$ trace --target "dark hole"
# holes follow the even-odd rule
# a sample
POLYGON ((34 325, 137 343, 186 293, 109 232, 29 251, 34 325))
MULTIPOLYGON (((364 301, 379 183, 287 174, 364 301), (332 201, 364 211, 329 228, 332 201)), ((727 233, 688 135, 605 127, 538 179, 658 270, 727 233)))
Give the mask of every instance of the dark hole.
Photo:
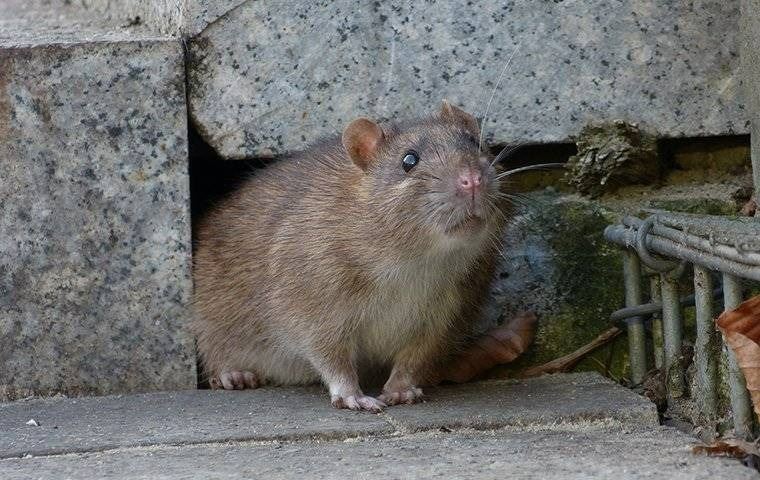
MULTIPOLYGON (((245 178, 257 170, 266 166, 265 162, 259 159, 239 160, 225 160, 218 155, 211 146, 207 144, 191 124, 188 132, 189 148, 189 166, 191 213, 193 224, 213 205, 235 190, 245 178)), ((195 231, 193 227, 193 239, 195 239, 195 231)))

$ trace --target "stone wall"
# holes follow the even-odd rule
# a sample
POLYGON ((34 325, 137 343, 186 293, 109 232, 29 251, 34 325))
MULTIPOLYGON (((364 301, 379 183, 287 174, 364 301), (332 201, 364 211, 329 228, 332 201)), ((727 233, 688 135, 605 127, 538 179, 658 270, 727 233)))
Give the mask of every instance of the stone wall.
MULTIPOLYGON (((485 131, 489 144, 515 141, 570 142, 588 122, 624 119, 661 138, 747 134, 748 117, 738 96, 739 6, 734 2, 569 1, 551 2, 388 2, 248 0, 6 0, 0 24, 0 179, 0 351, 0 399, 56 392, 79 394, 195 387, 194 343, 187 331, 191 286, 188 121, 217 154, 211 161, 278 155, 303 147, 323 135, 337 134, 352 117, 403 118, 429 112, 445 97, 482 117, 491 103, 485 131)), ((506 263, 516 276, 502 279, 494 291, 511 309, 540 306, 558 321, 542 324, 544 355, 566 352, 600 329, 619 292, 608 288, 609 297, 589 307, 618 272, 608 274, 587 293, 575 282, 572 294, 560 289, 568 275, 593 277, 602 267, 591 255, 610 253, 582 229, 599 229, 607 210, 575 199, 557 198, 539 215, 526 215, 511 241, 506 263), (566 241, 574 234, 588 249, 588 263, 566 241), (582 316, 590 330, 567 333, 582 316), (534 305, 513 300, 519 296, 535 299, 534 305), (554 337, 574 341, 557 347, 554 337), (551 223, 554 208, 562 221, 551 223)), ((749 71, 754 65, 751 52, 744 59, 749 71)))
POLYGON ((490 143, 523 140, 543 142, 567 141, 591 121, 621 119, 667 137, 739 134, 749 131, 738 95, 738 3, 714 1, 682 2, 657 1, 471 2, 357 2, 349 0, 305 2, 248 1, 219 19, 189 41, 189 103, 191 118, 205 138, 225 159, 272 155, 298 149, 322 135, 335 135, 352 117, 404 118, 429 112, 445 97, 482 117, 494 92, 489 121, 485 131, 490 143), (493 89, 504 71, 498 90, 493 89))

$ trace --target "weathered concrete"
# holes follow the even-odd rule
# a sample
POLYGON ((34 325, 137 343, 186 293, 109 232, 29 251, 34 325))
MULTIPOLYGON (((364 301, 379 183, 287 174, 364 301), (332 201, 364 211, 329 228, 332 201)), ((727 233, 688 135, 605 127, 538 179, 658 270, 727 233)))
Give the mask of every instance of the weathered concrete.
POLYGON ((469 427, 481 429, 498 427, 506 425, 525 425, 565 423, 593 420, 612 420, 622 423, 654 427, 659 424, 656 408, 647 400, 594 373, 586 372, 576 374, 552 375, 521 381, 495 381, 427 389, 429 399, 422 409, 416 406, 400 406, 387 410, 395 424, 407 431, 427 430, 443 427, 452 428, 469 427))
POLYGON ((741 35, 740 44, 742 99, 746 104, 751 125, 752 159, 754 174, 755 197, 760 199, 760 48, 757 47, 760 43, 760 0, 741 0, 741 35))
POLYGON ((307 475, 311 478, 504 478, 505 473, 514 478, 607 478, 742 479, 757 478, 757 474, 735 461, 693 456, 688 449, 696 440, 674 430, 659 426, 651 404, 629 391, 594 374, 554 375, 522 382, 487 382, 431 389, 429 402, 412 406, 396 406, 379 415, 332 409, 322 388, 266 388, 250 391, 189 391, 76 399, 54 398, 0 404, 0 479, 28 478, 116 478, 153 479, 205 478, 290 478, 307 475))
POLYGON ((110 478, 151 479, 212 478, 238 479, 249 478, 285 479, 305 477, 330 479, 363 478, 387 478, 540 479, 551 478, 574 479, 603 478, 627 480, 653 478, 723 480, 758 479, 758 473, 733 460, 695 456, 687 450, 694 440, 671 429, 658 427, 642 432, 586 424, 573 428, 541 429, 525 431, 508 430, 483 432, 427 433, 391 438, 367 438, 344 441, 257 444, 253 443, 146 448, 67 456, 0 460, 0 475, 4 480, 25 479, 71 479, 110 478))
POLYGON ((78 41, 74 29, 59 32, 40 21, 40 30, 21 40, 0 39, 0 223, 0 400, 47 392, 90 393, 186 388, 196 385, 193 340, 185 328, 191 291, 189 201, 187 170, 187 137, 183 57, 180 41, 105 37, 78 41))
POLYGON ((267 388, 243 391, 193 391, 72 399, 59 398, 21 401, 0 406, 0 458, 19 456, 101 450, 127 446, 248 440, 294 439, 315 437, 324 438, 404 431, 460 427, 493 428, 509 425, 532 425, 581 422, 596 418, 622 424, 654 427, 658 424, 653 404, 594 373, 545 376, 521 382, 499 381, 438 388, 429 392, 428 401, 421 405, 392 407, 380 416, 364 413, 337 410, 330 406, 327 392, 320 388, 267 388), (40 425, 35 427, 25 424, 32 418, 40 425))
POLYGON ((39 32, 41 25, 47 24, 51 31, 70 32, 81 39, 94 31, 104 35, 123 35, 127 33, 141 32, 155 36, 190 37, 197 35, 210 24, 246 0, 40 0, 3 0, 3 14, 0 18, 0 26, 13 29, 13 31, 4 31, 0 27, 0 37, 7 35, 12 38, 28 37, 31 32, 39 32), (19 19, 27 20, 26 28, 19 28, 19 19))
POLYGON ((73 399, 57 398, 16 402, 0 406, 0 458, 73 452, 95 451, 130 446, 250 440, 294 439, 315 437, 328 438, 392 432, 393 428, 376 415, 337 410, 330 405, 328 395, 321 389, 268 388, 254 391, 219 391, 201 390, 121 396, 113 396, 73 399), (25 424, 32 418, 40 425, 36 427, 25 424))
POLYGON ((482 116, 503 66, 520 45, 493 100, 487 134, 492 141, 528 140, 549 142, 566 140, 591 121, 622 119, 663 136, 710 135, 747 132, 748 125, 737 97, 738 4, 731 2, 547 2, 518 1, 507 4, 488 2, 374 2, 359 6, 353 1, 288 2, 250 0, 216 21, 190 42, 189 93, 191 116, 206 140, 225 158, 269 155, 300 148, 317 137, 337 133, 352 118, 359 115, 390 119, 430 112, 444 97, 482 116))

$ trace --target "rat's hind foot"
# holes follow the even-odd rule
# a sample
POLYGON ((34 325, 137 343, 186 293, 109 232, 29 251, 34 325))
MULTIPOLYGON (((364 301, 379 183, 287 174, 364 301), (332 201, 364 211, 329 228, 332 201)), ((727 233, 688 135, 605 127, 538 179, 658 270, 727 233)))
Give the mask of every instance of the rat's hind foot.
POLYGON ((249 388, 254 389, 261 385, 257 376, 253 373, 249 371, 229 370, 225 370, 209 379, 209 383, 212 389, 218 389, 222 388, 228 390, 249 388))
POLYGON ((374 413, 380 413, 386 406, 386 404, 379 400, 369 396, 361 395, 362 394, 343 397, 339 395, 333 395, 331 398, 333 406, 340 409, 362 410, 374 413))
POLYGON ((404 389, 393 391, 385 391, 377 398, 389 406, 400 404, 412 404, 421 401, 423 397, 423 393, 421 389, 413 386, 410 386, 404 389))

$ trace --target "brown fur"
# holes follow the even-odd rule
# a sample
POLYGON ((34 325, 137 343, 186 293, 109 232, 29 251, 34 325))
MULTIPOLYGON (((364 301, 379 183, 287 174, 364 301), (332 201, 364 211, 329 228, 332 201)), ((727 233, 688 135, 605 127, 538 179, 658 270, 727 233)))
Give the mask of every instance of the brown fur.
POLYGON ((418 387, 429 380, 434 370, 469 337, 493 275, 499 235, 506 219, 492 168, 478 152, 477 120, 446 103, 440 113, 425 119, 398 125, 382 125, 382 138, 376 146, 362 135, 362 127, 374 137, 371 124, 352 123, 343 138, 330 141, 283 160, 256 174, 206 216, 199 225, 195 258, 195 330, 205 371, 218 386, 222 375, 227 374, 225 388, 263 384, 301 384, 323 381, 329 388, 335 406, 377 411, 384 404, 362 394, 358 380, 385 368, 392 369, 381 396, 385 403, 413 402, 422 394, 418 387), (479 169, 486 180, 480 201, 457 196, 454 181, 465 168, 479 169), (402 169, 401 159, 411 148, 419 152, 420 162, 408 173, 402 169), (474 227, 467 222, 467 210, 479 213, 482 225, 474 227), (242 382, 242 372, 253 372, 242 382))

